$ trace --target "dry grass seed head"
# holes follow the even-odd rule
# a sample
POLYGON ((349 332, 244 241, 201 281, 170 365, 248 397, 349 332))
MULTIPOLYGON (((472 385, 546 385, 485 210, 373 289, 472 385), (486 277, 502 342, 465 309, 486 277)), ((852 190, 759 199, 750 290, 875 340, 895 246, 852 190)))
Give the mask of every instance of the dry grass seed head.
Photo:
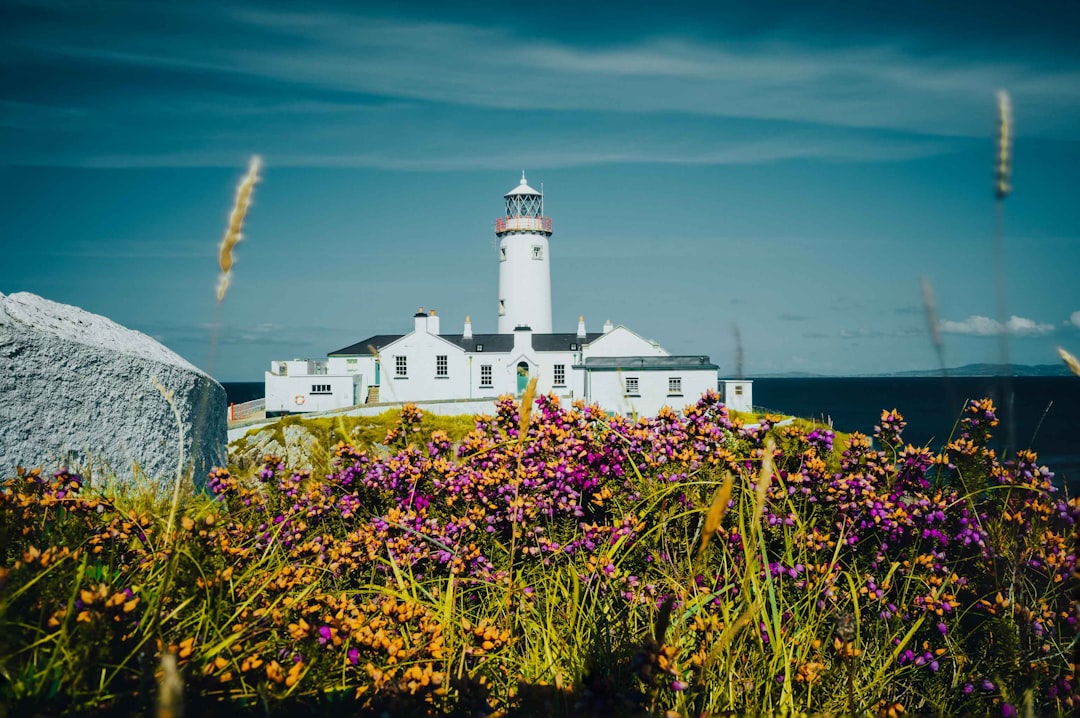
POLYGON ((1060 346, 1057 350, 1060 357, 1073 374, 1080 377, 1080 360, 1060 346))
POLYGON ((999 116, 999 129, 997 141, 997 159, 995 171, 995 193, 998 199, 1003 199, 1011 193, 1011 160, 1012 114, 1011 100, 1008 93, 1004 90, 998 90, 997 97, 999 116))
POLYGON ((233 249, 242 238, 241 232, 244 220, 250 205, 254 187, 259 178, 258 173, 261 166, 261 159, 257 156, 253 156, 250 162, 248 170, 237 189, 237 195, 219 251, 219 266, 221 270, 217 291, 217 298, 219 302, 223 300, 229 286, 231 277, 231 270, 234 263, 233 249))
POLYGON ((538 377, 532 377, 529 381, 521 399, 519 427, 519 436, 523 437, 527 430, 530 422, 531 414, 534 402, 538 377))

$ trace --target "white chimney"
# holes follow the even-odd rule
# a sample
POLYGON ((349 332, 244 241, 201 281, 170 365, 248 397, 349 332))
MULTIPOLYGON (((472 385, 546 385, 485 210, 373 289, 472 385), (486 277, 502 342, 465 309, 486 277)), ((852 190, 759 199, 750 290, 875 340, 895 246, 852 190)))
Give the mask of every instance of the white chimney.
POLYGON ((532 329, 528 326, 517 326, 514 330, 514 354, 517 355, 521 353, 531 353, 532 349, 532 329))
POLYGON ((471 339, 473 335, 472 330, 471 319, 468 314, 465 319, 463 334, 463 339, 471 339))
POLYGON ((606 320, 603 326, 603 333, 606 334, 612 331, 614 327, 611 320, 606 320))
POLYGON ((414 328, 416 333, 426 333, 428 329, 428 315, 422 307, 419 307, 417 312, 414 316, 414 328))
POLYGON ((577 331, 577 337, 580 339, 585 339, 587 335, 585 324, 584 320, 583 315, 579 315, 579 319, 577 331))
POLYGON ((430 310, 427 326, 429 333, 436 335, 440 335, 440 319, 437 314, 435 309, 430 310))

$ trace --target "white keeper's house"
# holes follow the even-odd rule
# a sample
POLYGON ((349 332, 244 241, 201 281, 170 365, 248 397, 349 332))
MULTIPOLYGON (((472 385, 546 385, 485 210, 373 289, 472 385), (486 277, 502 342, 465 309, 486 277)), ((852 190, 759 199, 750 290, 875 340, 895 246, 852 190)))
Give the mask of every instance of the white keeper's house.
POLYGON ((677 410, 696 401, 707 390, 719 390, 729 408, 750 412, 752 401, 752 383, 747 380, 718 380, 717 368, 706 355, 673 356, 656 342, 607 321, 600 332, 589 332, 581 316, 575 332, 552 333, 549 239, 552 234, 552 220, 544 214, 544 195, 529 186, 523 173, 519 185, 505 195, 505 212, 495 223, 499 272, 498 334, 473 334, 470 318, 466 317, 460 333, 443 334, 438 313, 419 308, 409 333, 371 336, 330 353, 326 359, 273 361, 265 377, 267 415, 333 410, 381 402, 421 402, 441 400, 493 399, 503 394, 520 394, 533 376, 537 378, 539 392, 557 394, 566 402, 581 399, 620 414, 654 415, 665 405, 677 410))

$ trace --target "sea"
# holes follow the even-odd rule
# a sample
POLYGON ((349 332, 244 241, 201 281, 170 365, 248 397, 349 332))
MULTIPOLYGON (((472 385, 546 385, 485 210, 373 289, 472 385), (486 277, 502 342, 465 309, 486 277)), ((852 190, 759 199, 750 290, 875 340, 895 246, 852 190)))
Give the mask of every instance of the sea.
MULTIPOLYGON (((1080 378, 1065 376, 1046 377, 862 378, 771 378, 753 379, 754 406, 829 423, 838 431, 859 431, 870 435, 883 410, 897 409, 908 423, 904 435, 908 442, 940 449, 954 432, 966 400, 990 397, 998 408, 1000 423, 996 436, 998 450, 1032 449, 1039 455, 1039 462, 1054 471, 1057 485, 1068 486, 1070 495, 1076 495, 1080 480, 1080 378)), ((238 403, 264 397, 263 382, 223 382, 230 402, 238 403)))

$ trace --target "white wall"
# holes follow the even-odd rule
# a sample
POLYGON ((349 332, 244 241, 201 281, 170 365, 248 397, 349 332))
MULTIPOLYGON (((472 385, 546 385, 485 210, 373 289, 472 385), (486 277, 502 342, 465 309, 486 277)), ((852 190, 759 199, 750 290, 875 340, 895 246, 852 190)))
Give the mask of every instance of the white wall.
POLYGON ((265 375, 266 412, 284 412, 303 413, 315 411, 325 411, 347 407, 363 401, 363 392, 366 388, 359 375, 341 376, 292 374, 285 376, 267 371, 265 375), (327 386, 331 389, 328 394, 323 391, 314 392, 314 386, 327 386))
POLYGON ((505 313, 498 316, 498 333, 503 334, 511 333, 517 325, 528 325, 537 333, 551 333, 551 291, 548 235, 542 233, 513 231, 505 234, 499 239, 499 299, 504 302, 505 313), (540 247, 541 259, 533 259, 533 247, 540 247), (501 258, 505 253, 505 261, 501 258))
POLYGON ((720 381, 720 391, 723 403, 730 409, 748 413, 753 411, 752 380, 730 380, 726 379, 720 381))
POLYGON ((415 331, 384 347, 381 351, 380 401, 405 402, 409 401, 459 399, 468 397, 470 385, 466 355, 462 348, 422 330, 415 331), (437 376, 437 355, 445 355, 447 359, 447 373, 445 377, 437 376), (406 357, 406 374, 400 377, 396 370, 398 356, 406 357))
POLYGON ((665 370, 648 370, 596 371, 588 372, 586 398, 587 403, 598 403, 604 408, 624 415, 632 413, 645 416, 653 416, 665 405, 678 411, 690 404, 696 403, 702 394, 709 390, 715 390, 717 382, 715 370, 665 370), (629 396, 626 390, 627 378, 638 380, 638 396, 629 396), (674 377, 681 379, 681 393, 669 393, 669 380, 674 377))
POLYGON ((583 357, 664 356, 670 355, 659 344, 650 341, 621 325, 593 341, 583 349, 583 357))
POLYGON ((554 393, 567 400, 583 397, 583 383, 584 379, 582 371, 576 371, 572 368, 577 362, 574 352, 545 352, 535 354, 538 362, 538 382, 537 389, 539 393, 554 393), (554 367, 558 364, 563 365, 565 370, 565 379, 562 386, 555 386, 554 381, 554 367))

